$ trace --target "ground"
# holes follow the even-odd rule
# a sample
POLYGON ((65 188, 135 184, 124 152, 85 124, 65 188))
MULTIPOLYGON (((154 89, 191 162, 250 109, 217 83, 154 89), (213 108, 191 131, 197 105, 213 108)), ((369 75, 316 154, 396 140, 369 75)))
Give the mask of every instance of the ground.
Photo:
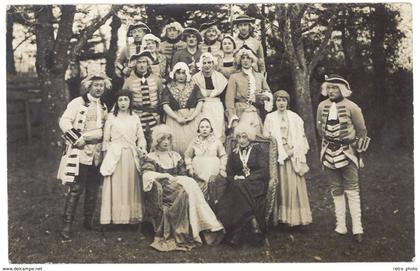
MULTIPOLYGON (((327 184, 320 170, 313 170, 307 177, 308 188, 314 223, 301 231, 292 230, 282 227, 270 227, 266 245, 259 248, 249 247, 233 248, 223 245, 215 247, 203 246, 188 252, 157 252, 149 246, 153 237, 150 233, 142 234, 134 230, 126 229, 117 229, 105 233, 88 231, 82 228, 80 215, 74 226, 75 236, 72 241, 64 242, 59 238, 58 232, 64 200, 64 187, 55 179, 58 161, 40 157, 36 144, 32 147, 17 143, 9 143, 8 148, 8 201, 9 261, 14 264, 27 263, 154 263, 193 262, 198 263, 237 262, 411 262, 414 257, 414 185, 413 152, 390 152, 372 151, 366 158, 367 167, 361 171, 361 179, 363 218, 365 232, 363 244, 354 243, 351 235, 336 236, 333 232, 335 222, 332 199, 329 193, 327 184)), ((79 202, 79 215, 82 209, 79 202)))

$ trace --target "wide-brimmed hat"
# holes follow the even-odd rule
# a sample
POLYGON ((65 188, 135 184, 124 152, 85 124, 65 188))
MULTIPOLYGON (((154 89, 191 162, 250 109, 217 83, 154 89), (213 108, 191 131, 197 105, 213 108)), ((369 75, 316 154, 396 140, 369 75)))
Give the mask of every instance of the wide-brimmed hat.
POLYGON ((88 75, 81 83, 84 88, 87 89, 93 80, 104 80, 106 89, 110 89, 112 87, 111 80, 104 72, 93 72, 95 73, 88 74, 88 75))
POLYGON ((133 30, 137 28, 141 28, 145 30, 146 33, 151 33, 151 32, 150 28, 144 23, 142 22, 138 22, 134 24, 133 24, 128 27, 127 33, 127 37, 132 37, 131 32, 133 30))
POLYGON ((255 21, 255 19, 246 15, 239 15, 233 20, 233 24, 246 23, 254 23, 255 21))
POLYGON ((185 42, 186 36, 186 35, 193 34, 197 37, 197 41, 200 42, 202 41, 202 37, 199 31, 195 28, 188 27, 184 29, 182 33, 182 38, 185 42))
POLYGON ((217 25, 217 21, 213 21, 208 23, 203 23, 200 27, 200 35, 201 33, 202 37, 205 37, 205 35, 208 29, 213 28, 216 30, 217 34, 217 36, 219 36, 221 35, 221 31, 218 29, 217 25))
POLYGON ((147 57, 152 62, 156 61, 155 60, 155 59, 152 54, 150 50, 144 50, 140 52, 140 53, 132 55, 129 60, 131 62, 138 59, 142 57, 147 57))
POLYGON ((323 96, 327 96, 328 94, 326 87, 330 84, 330 85, 333 84, 338 86, 343 97, 348 97, 350 96, 352 92, 350 88, 349 82, 343 77, 339 75, 335 74, 331 74, 329 75, 325 75, 325 81, 321 86, 321 93, 323 96))

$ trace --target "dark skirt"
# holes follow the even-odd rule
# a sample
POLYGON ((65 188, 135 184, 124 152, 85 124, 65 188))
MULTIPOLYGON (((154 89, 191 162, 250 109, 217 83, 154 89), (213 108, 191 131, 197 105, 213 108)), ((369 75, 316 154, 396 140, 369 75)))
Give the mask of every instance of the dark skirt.
POLYGON ((246 226, 253 216, 255 216, 262 231, 265 231, 264 214, 265 200, 265 196, 259 196, 255 197, 251 192, 249 184, 243 180, 236 181, 232 180, 227 180, 224 178, 219 176, 212 185, 211 191, 215 191, 211 195, 212 204, 216 215, 225 228, 228 235, 241 231, 246 226))

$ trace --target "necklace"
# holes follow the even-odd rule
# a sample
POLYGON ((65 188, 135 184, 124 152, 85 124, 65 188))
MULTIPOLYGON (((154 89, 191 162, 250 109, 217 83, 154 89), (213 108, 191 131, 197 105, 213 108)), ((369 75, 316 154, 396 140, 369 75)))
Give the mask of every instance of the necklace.
POLYGON ((243 166, 242 172, 243 171, 245 177, 248 177, 250 174, 250 170, 248 166, 247 165, 252 147, 252 146, 253 145, 249 146, 248 150, 242 150, 244 151, 239 150, 239 156, 243 166))

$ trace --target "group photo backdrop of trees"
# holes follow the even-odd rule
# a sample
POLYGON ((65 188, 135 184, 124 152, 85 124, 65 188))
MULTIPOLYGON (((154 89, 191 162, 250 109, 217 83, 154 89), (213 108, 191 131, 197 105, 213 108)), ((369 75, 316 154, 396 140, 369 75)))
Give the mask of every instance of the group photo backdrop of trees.
MULTIPOLYGON (((121 81, 115 74, 114 64, 117 54, 126 44, 126 32, 130 24, 141 21, 149 26, 153 34, 159 37, 164 26, 174 20, 186 27, 199 28, 202 23, 215 20, 223 33, 236 34, 232 21, 236 15, 245 14, 256 19, 253 32, 263 45, 267 70, 266 78, 272 91, 283 89, 291 94, 291 109, 302 117, 311 149, 307 157, 311 168, 310 182, 311 204, 314 209, 315 224, 332 210, 326 183, 322 181, 319 160, 320 139, 315 131, 315 115, 317 106, 322 99, 320 88, 326 74, 333 73, 340 74, 349 81, 352 92, 351 99, 362 108, 369 134, 372 140, 367 158, 366 185, 371 187, 362 195, 371 198, 377 189, 386 196, 404 201, 388 207, 378 217, 390 223, 405 214, 400 226, 383 239, 385 244, 371 243, 372 247, 396 245, 400 252, 387 255, 374 250, 365 257, 353 250, 355 257, 348 257, 347 251, 331 257, 312 255, 303 258, 298 255, 261 257, 261 261, 327 261, 396 261, 409 260, 414 256, 413 123, 412 13, 409 3, 298 3, 229 4, 52 5, 11 5, 7 7, 6 57, 7 87, 8 181, 9 221, 9 257, 16 262, 79 262, 102 262, 101 254, 90 258, 89 254, 69 259, 59 254, 53 256, 39 250, 34 243, 44 246, 44 239, 53 240, 56 236, 53 228, 59 225, 60 204, 52 203, 61 200, 59 183, 54 179, 62 148, 61 132, 58 126, 58 120, 69 101, 83 92, 79 84, 90 71, 104 71, 113 81, 113 88, 105 96, 106 102, 112 107, 114 94, 121 88, 121 81), (50 206, 47 213, 28 216, 28 210, 17 209, 15 203, 23 198, 23 193, 42 200, 36 202, 40 206, 50 206), (30 239, 21 237, 23 224, 30 222, 40 226, 30 239), (378 174, 391 167, 399 168, 393 174, 378 174), (34 178, 39 180, 43 186, 35 185, 22 189, 29 183, 35 183, 34 178), (31 253, 23 253, 26 247, 31 253), (400 240, 393 239, 398 233, 400 240), (384 187, 387 180, 391 185, 384 187)), ((227 261, 257 261, 258 257, 237 256, 233 253, 227 261)), ((124 256, 115 259, 108 255, 104 261, 142 262, 124 256)), ((166 262, 160 255, 148 260, 166 262)), ((189 258, 193 261, 200 261, 200 254, 189 258)), ((379 196, 371 205, 381 204, 379 196)), ((217 256, 203 261, 218 261, 217 256)), ((327 250, 334 252, 335 243, 327 250)))

